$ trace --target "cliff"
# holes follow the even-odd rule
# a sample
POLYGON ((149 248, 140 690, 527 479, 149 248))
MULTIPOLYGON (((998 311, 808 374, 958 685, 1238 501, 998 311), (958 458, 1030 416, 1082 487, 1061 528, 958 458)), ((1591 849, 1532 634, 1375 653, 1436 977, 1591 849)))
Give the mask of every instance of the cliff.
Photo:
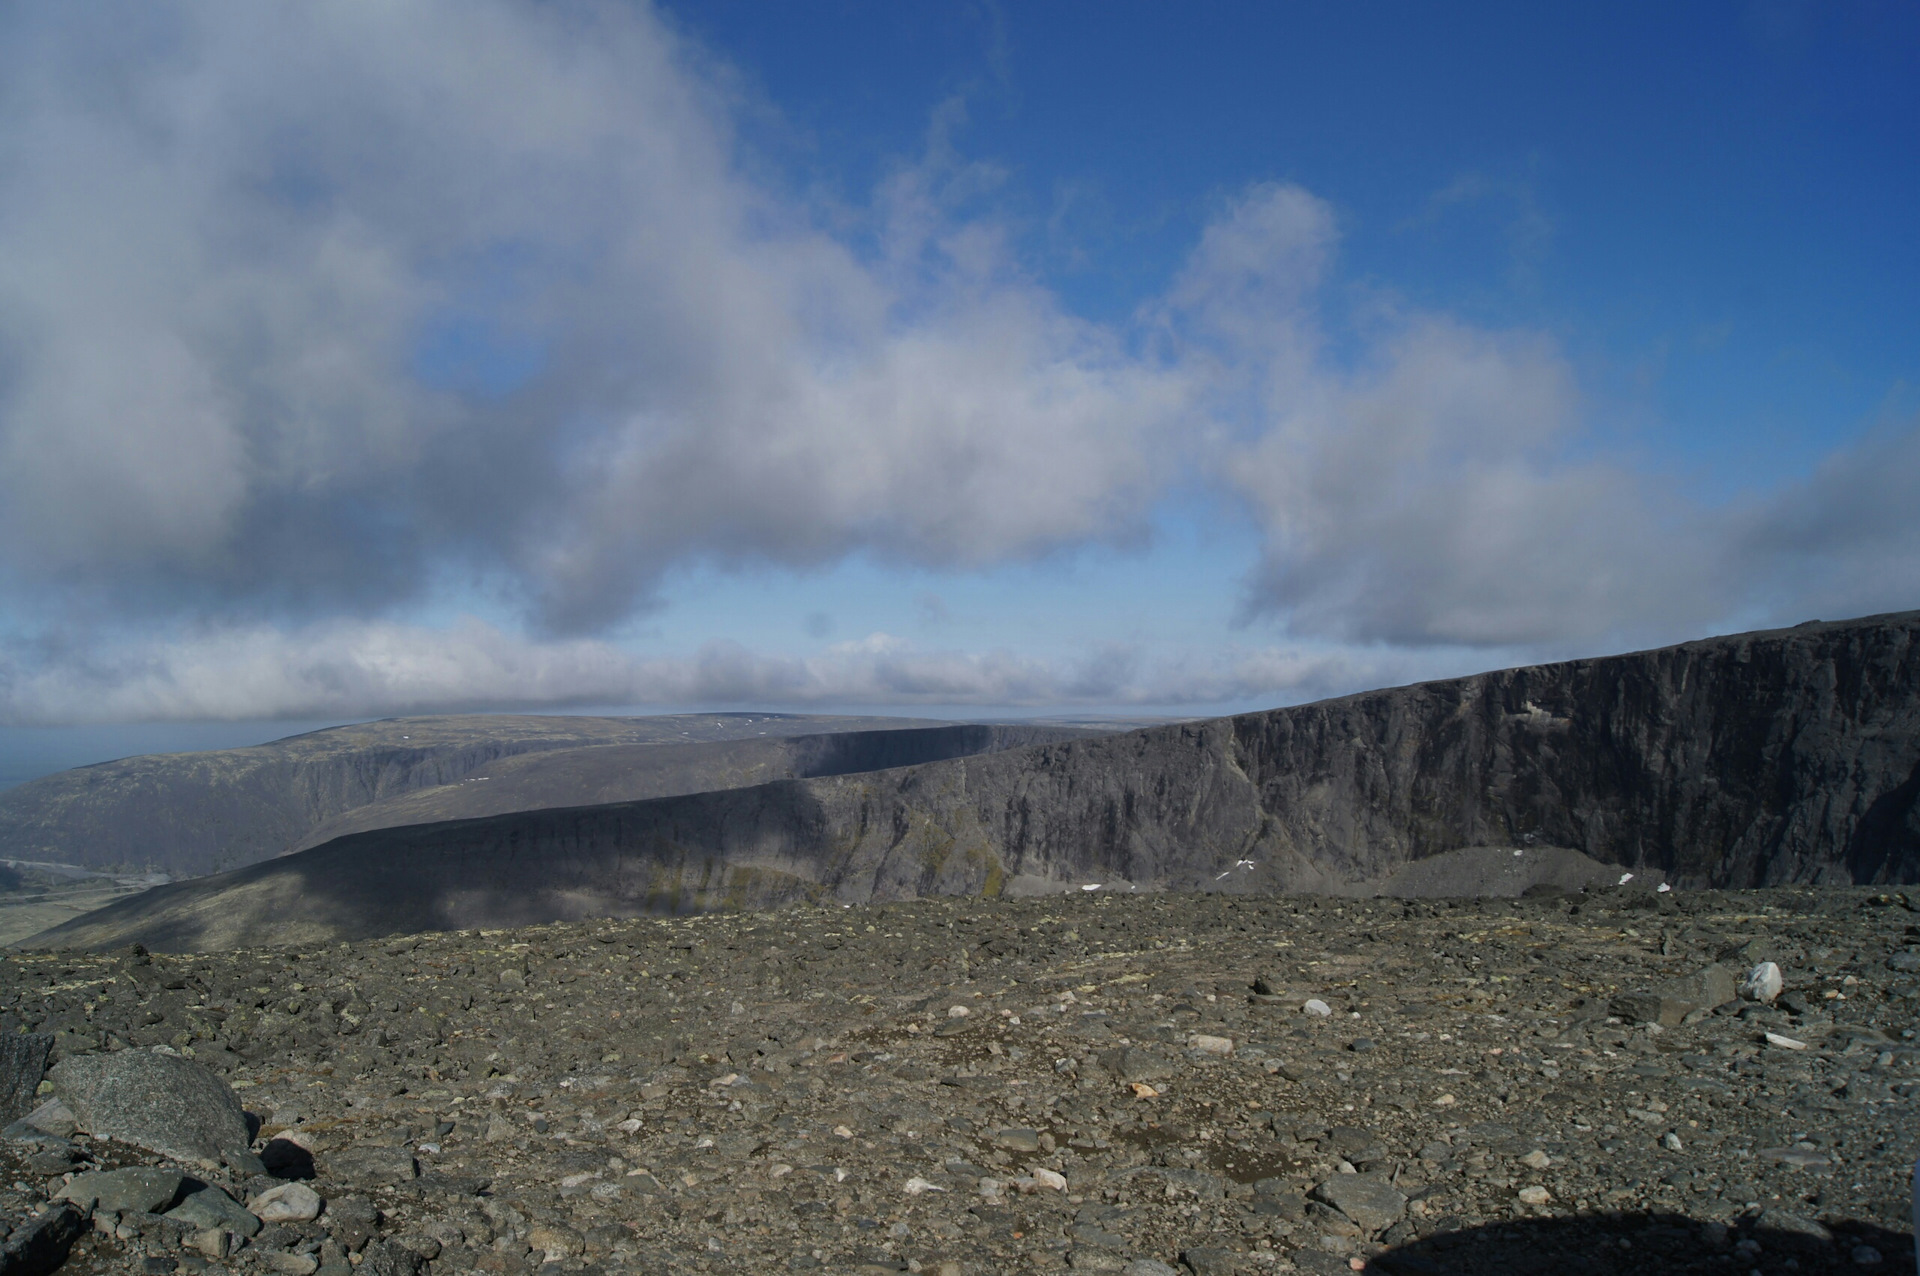
POLYGON ((1500 671, 1235 717, 1059 742, 889 770, 661 799, 360 833, 269 864, 150 892, 87 915, 28 942, 99 947, 138 939, 155 948, 202 948, 598 916, 769 906, 800 899, 845 902, 1101 883, 1104 889, 1353 890, 1414 862, 1469 847, 1559 847, 1685 887, 1915 880, 1920 874, 1920 611, 1700 641, 1647 652, 1500 671))

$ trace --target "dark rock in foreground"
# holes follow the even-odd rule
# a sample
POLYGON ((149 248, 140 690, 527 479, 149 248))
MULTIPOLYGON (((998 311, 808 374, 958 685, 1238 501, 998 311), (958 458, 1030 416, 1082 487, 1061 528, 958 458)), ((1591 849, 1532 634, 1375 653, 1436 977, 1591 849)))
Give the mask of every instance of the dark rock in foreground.
POLYGON ((27 942, 102 947, 138 940, 155 949, 203 949, 281 941, 319 943, 385 933, 570 919, 1057 889, 1478 893, 1492 859, 1583 855, 1589 885, 1596 865, 1686 887, 1802 882, 1907 882, 1920 875, 1920 612, 1716 639, 1637 654, 1502 671, 1224 719, 1023 748, 925 765, 633 803, 544 811, 362 834, 232 874, 159 888, 86 915, 27 942))

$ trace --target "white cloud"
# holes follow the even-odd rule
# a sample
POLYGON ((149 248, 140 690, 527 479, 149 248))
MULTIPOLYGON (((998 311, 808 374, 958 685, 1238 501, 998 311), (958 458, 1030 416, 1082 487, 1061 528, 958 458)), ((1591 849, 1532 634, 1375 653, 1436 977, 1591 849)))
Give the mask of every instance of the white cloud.
POLYGON ((645 6, 418 0, 400 5, 159 4, 0 18, 0 549, 27 580, 193 606, 378 607, 414 597, 440 560, 466 561, 511 583, 548 628, 589 629, 627 615, 671 564, 698 559, 813 565, 861 549, 911 563, 978 566, 1135 532, 1160 483, 1156 438, 1182 404, 1179 377, 1125 355, 1112 333, 1074 319, 1015 269, 991 224, 955 220, 941 201, 954 185, 943 154, 891 181, 874 211, 886 253, 871 262, 825 230, 806 203, 745 177, 726 99, 645 6), (435 333, 461 326, 539 367, 531 382, 501 398, 415 371, 435 333))
POLYGON ((1257 699, 1298 700, 1355 689, 1412 667, 1404 661, 1359 661, 1339 653, 1308 656, 1274 649, 1231 650, 1198 662, 1144 661, 1125 649, 1099 649, 1076 661, 1047 661, 1003 651, 928 650, 884 632, 799 657, 762 653, 733 642, 713 642, 687 657, 640 657, 597 639, 529 640, 469 618, 445 630, 380 622, 332 622, 291 630, 266 626, 198 633, 164 641, 132 641, 82 655, 0 656, 0 727, 89 722, 349 717, 575 705, 627 705, 666 708, 727 705, 804 709, 821 707, 970 706, 982 711, 1057 706, 1215 706, 1257 699))
POLYGON ((641 4, 439 0, 311 6, 160 2, 0 9, 0 585, 13 630, 198 632, 201 638, 127 646, 80 639, 0 670, 0 716, 12 721, 372 713, 465 705, 618 702, 1210 704, 1399 675, 1467 646, 1522 655, 1696 632, 1724 621, 1890 609, 1920 602, 1920 428, 1897 424, 1780 491, 1709 508, 1595 448, 1573 371, 1551 338, 1378 304, 1345 321, 1336 209, 1296 185, 1256 184, 1224 204, 1168 287, 1127 326, 1081 320, 1023 267, 1009 227, 971 209, 1005 176, 953 146, 958 106, 938 111, 923 158, 897 169, 863 207, 826 207, 773 181, 736 135, 730 80, 641 4), (978 570, 1096 543, 1139 543, 1157 500, 1195 477, 1249 510, 1263 534, 1246 615, 1331 647, 1233 649, 1151 668, 1129 647, 1094 647, 1070 666, 1007 652, 948 653, 870 641, 801 657, 718 644, 686 660, 647 659, 593 638, 652 602, 665 572, 699 566, 809 569, 854 555, 937 570, 978 570), (398 623, 449 578, 525 604, 529 638, 472 625, 443 631, 398 623))

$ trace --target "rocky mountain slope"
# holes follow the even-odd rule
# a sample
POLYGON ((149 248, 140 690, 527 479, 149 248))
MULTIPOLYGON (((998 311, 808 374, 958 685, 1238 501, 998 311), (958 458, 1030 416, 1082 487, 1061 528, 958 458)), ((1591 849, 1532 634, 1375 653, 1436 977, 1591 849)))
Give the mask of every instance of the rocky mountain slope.
POLYGON ((353 835, 279 861, 152 891, 75 920, 31 942, 102 947, 138 940, 155 949, 197 949, 279 942, 319 943, 391 932, 777 905, 799 899, 854 902, 934 895, 999 895, 1019 886, 1250 891, 1364 889, 1419 861, 1471 847, 1558 848, 1685 887, 1801 882, 1906 882, 1920 872, 1920 612, 1701 641, 1630 655, 1508 670, 1230 718, 1022 748, 918 766, 624 804, 534 812, 353 835))
POLYGON ((190 876, 245 865, 312 843, 317 829, 346 831, 518 809, 640 798, 815 771, 782 769, 775 749, 731 755, 724 750, 684 751, 687 747, 847 731, 872 731, 942 725, 913 719, 739 713, 625 718, 515 715, 472 715, 393 719, 314 732, 250 748, 129 758, 46 776, 0 794, 0 857, 190 876), (493 776, 496 789, 518 788, 507 806, 466 790, 480 776, 493 776), (614 756, 579 752, 608 746, 628 750, 614 756), (537 755, 550 755, 544 767, 524 768, 537 755), (392 819, 372 809, 398 803, 392 819))
POLYGON ((679 919, 598 922, 200 955, 12 953, 0 958, 0 1041, 20 1043, 9 1078, 31 1104, 49 1044, 54 1104, 0 1135, 0 1211, 8 1247, 63 1236, 67 1276, 236 1271, 312 1276, 694 1276, 698 1273, 1116 1273, 1133 1276, 1387 1273, 1391 1276, 1912 1273, 1907 1186, 1920 1135, 1911 1115, 1920 1076, 1920 930, 1909 899, 1857 887, 1653 894, 1635 884, 1575 898, 1443 904, 1185 894, 951 900, 679 919), (1771 1004, 1739 1000, 1709 974, 1765 961, 1783 968, 1785 989, 1771 1004), (1631 1007, 1719 984, 1669 1025, 1636 1019, 1631 1007), (108 1091, 96 1078, 137 1075, 150 1082, 108 1091))
POLYGON ((1032 725, 959 724, 946 726, 839 730, 828 733, 766 737, 699 744, 609 745, 538 752, 504 759, 457 783, 417 790, 356 808, 308 832, 299 849, 320 845, 349 833, 541 809, 605 804, 761 784, 781 779, 829 776, 880 770, 1104 733, 1093 729, 1032 725))

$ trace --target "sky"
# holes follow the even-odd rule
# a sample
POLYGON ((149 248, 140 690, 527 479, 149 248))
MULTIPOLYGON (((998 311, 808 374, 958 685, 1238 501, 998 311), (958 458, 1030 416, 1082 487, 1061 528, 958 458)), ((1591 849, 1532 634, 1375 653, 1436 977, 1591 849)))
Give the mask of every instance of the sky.
POLYGON ((1920 65, 1920 4, 1888 2, 1611 5, 814 3, 437 0, 329 5, 154 1, 0 9, 0 783, 98 757, 264 739, 328 722, 441 711, 738 708, 965 716, 1225 713, 1488 668, 1920 606, 1920 65))

